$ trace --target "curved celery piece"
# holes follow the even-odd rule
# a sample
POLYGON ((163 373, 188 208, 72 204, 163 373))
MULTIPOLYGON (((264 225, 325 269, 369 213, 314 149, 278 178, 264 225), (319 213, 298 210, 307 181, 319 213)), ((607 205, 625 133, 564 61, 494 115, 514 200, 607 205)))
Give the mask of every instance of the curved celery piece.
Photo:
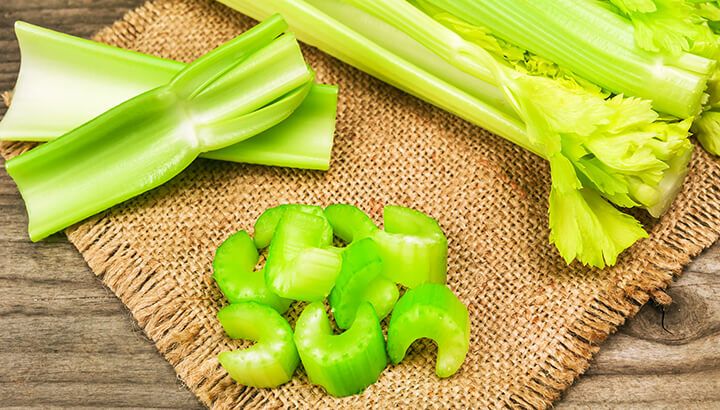
POLYGON ((213 277, 221 290, 230 303, 235 303, 251 301, 270 306, 282 314, 287 311, 293 300, 281 298, 270 290, 265 283, 264 271, 253 271, 259 259, 259 255, 252 239, 245 231, 239 231, 226 239, 217 249, 213 262, 213 277))
POLYGON ((299 357, 294 341, 293 332, 287 320, 271 307, 254 302, 243 302, 229 305, 220 310, 217 315, 219 320, 229 337, 236 339, 247 339, 257 342, 252 346, 246 349, 222 352, 218 356, 218 361, 236 382, 244 385, 262 388, 276 387, 289 381, 292 377, 299 363, 299 357))
POLYGON ((414 289, 409 290, 400 298, 393 311, 388 328, 388 353, 393 364, 399 364, 405 356, 407 350, 414 341, 421 338, 429 338, 435 341, 438 346, 436 366, 436 373, 438 377, 445 378, 451 376, 461 367, 469 348, 469 316, 467 308, 445 285, 433 284, 425 284, 414 289))
POLYGON ((333 204, 325 208, 325 215, 333 228, 334 234, 345 242, 350 243, 357 239, 365 238, 379 229, 377 227, 367 214, 355 206, 346 204, 333 204))
POLYGON ((287 24, 279 17, 273 17, 202 57, 178 73, 170 83, 137 96, 114 108, 60 138, 36 148, 7 162, 6 171, 15 181, 25 201, 28 212, 30 239, 36 241, 108 208, 162 184, 179 173, 202 152, 218 149, 239 142, 267 129, 288 117, 304 99, 311 87, 312 73, 308 70, 296 41, 292 35, 281 35, 287 24))
POLYGON ((383 275, 384 267, 378 246, 371 238, 363 238, 352 243, 342 252, 342 267, 329 298, 330 305, 336 322, 339 328, 346 329, 352 325, 358 307, 365 302, 369 302, 373 307, 381 320, 390 313, 399 296, 399 292, 394 282, 383 275))
POLYGON ((369 217, 356 207, 344 204, 330 205, 326 210, 326 215, 336 234, 343 240, 352 241, 366 237, 370 237, 377 243, 384 266, 385 276, 404 286, 412 288, 424 283, 445 283, 447 264, 447 240, 436 220, 418 211, 399 206, 386 206, 383 211, 384 215, 384 230, 377 229, 369 217))
MULTIPOLYGON (((139 53, 72 36, 19 21, 14 25, 22 56, 21 66, 11 105, 0 123, 0 140, 49 141, 69 132, 113 107, 137 95, 168 83, 186 64, 139 53)), ((334 133, 337 98, 337 87, 315 84, 301 104, 286 120, 252 138, 222 149, 199 154, 202 157, 228 161, 324 170, 328 169, 334 133)))
POLYGON ((447 240, 438 223, 432 218, 418 211, 408 208, 397 206, 385 206, 384 211, 384 230, 376 232, 372 237, 379 245, 382 259, 385 264, 386 275, 395 281, 409 288, 413 288, 424 283, 445 283, 447 270, 447 259, 448 247, 447 240))
POLYGON ((320 301, 329 294, 341 269, 342 258, 338 252, 332 248, 332 229, 324 216, 309 213, 297 208, 288 207, 283 213, 278 222, 271 241, 265 267, 265 280, 271 290, 282 297, 305 301, 320 301))
POLYGON ((264 211, 257 220, 254 226, 255 245, 259 250, 269 246, 279 221, 286 211, 291 209, 308 213, 322 217, 324 215, 321 207, 313 205, 297 204, 282 204, 264 211))
POLYGON ((341 335, 334 335, 322 303, 316 302, 307 306, 298 319, 295 328, 295 342, 304 368, 311 382, 321 386, 330 394, 339 397, 360 393, 368 386, 376 382, 387 364, 387 359, 384 340, 378 317, 370 304, 364 303, 358 308, 357 315, 351 327, 341 335))

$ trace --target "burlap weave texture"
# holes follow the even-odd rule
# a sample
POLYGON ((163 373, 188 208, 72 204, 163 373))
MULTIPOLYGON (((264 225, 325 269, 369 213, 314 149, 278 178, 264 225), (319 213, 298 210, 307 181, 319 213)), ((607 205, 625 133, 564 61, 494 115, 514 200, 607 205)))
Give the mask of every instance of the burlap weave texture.
MULTIPOLYGON (((567 267, 547 240, 548 168, 544 161, 483 130, 378 81, 308 46, 303 49, 320 82, 340 85, 337 131, 330 172, 294 170, 199 160, 167 184, 67 230, 68 237, 107 286, 117 294, 190 389, 208 406, 225 407, 434 407, 547 407, 585 370, 599 343, 650 299, 650 294, 665 287, 692 257, 714 242, 720 234, 720 168, 718 162, 696 148, 686 186, 669 213, 658 222, 643 218, 652 234, 623 255, 616 267, 599 272, 576 264, 567 267), (288 201, 324 205, 340 202, 357 204, 379 222, 384 204, 414 206, 438 219, 449 239, 449 285, 469 307, 472 325, 470 353, 458 375, 442 381, 434 376, 435 349, 430 342, 417 342, 402 365, 389 367, 363 395, 337 400, 309 384, 301 370, 289 384, 273 390, 246 389, 233 383, 215 359, 218 353, 240 345, 225 336, 215 316, 224 299, 210 277, 213 251, 228 235, 240 229, 251 230, 254 221, 264 209, 288 201)), ((156 0, 134 11, 95 37, 102 42, 188 62, 253 25, 251 20, 223 6, 204 0, 156 0)), ((6 158, 28 149, 31 145, 3 143, 2 152, 6 158)))

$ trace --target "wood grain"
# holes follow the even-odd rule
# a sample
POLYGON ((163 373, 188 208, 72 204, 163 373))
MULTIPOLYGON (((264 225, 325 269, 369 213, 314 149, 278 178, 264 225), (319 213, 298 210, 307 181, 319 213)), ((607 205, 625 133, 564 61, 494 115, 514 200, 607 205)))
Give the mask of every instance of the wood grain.
MULTIPOLYGON (((41 407, 57 406, 80 407, 103 407, 200 408, 200 404, 177 380, 172 368, 155 350, 124 307, 92 273, 72 245, 60 234, 38 244, 27 241, 25 212, 19 194, 0 161, 0 330, 0 406, 41 407)), ((674 303, 665 310, 649 305, 606 342, 588 372, 568 390, 556 407, 563 409, 598 408, 720 408, 720 246, 716 245, 699 257, 670 289, 674 303)), ((141 0, 2 0, 0 6, 0 90, 12 88, 20 62, 12 27, 13 22, 19 19, 86 37, 118 18, 126 11, 141 4, 141 0)))

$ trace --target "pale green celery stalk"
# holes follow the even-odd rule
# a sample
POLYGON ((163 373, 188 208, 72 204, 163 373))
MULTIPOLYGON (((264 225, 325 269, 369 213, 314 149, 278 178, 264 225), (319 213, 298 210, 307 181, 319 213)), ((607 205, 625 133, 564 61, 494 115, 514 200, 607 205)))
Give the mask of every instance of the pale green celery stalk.
MULTIPOLYGON (((651 100, 655 109, 683 118, 694 116, 700 112, 708 77, 666 64, 661 56, 654 57, 636 47, 632 50, 626 42, 621 45, 608 34, 608 30, 615 30, 618 23, 612 12, 599 5, 588 2, 573 0, 539 0, 531 2, 518 2, 502 0, 485 0, 481 2, 466 0, 426 0, 473 24, 488 28, 495 35, 569 69, 574 73, 615 93, 629 95, 651 100)), ((627 30, 632 32, 632 26, 628 21, 627 30)))
POLYGON ((281 35, 288 26, 279 16, 275 16, 202 57, 182 70, 167 84, 144 93, 121 104, 59 138, 6 162, 7 172, 15 181, 25 201, 29 218, 29 233, 32 240, 37 241, 72 224, 162 184, 179 173, 202 152, 223 148, 255 135, 275 125, 289 116, 301 103, 311 88, 313 75, 307 67, 295 38, 290 34, 281 35))
MULTIPOLYGON (((16 22, 15 29, 21 51, 22 62, 11 105, 0 124, 0 140, 47 141, 63 135, 117 105, 148 90, 167 84, 186 64, 139 53, 72 36, 22 22, 16 22)), ((307 97, 289 118, 257 136, 220 150, 203 153, 202 157, 238 162, 326 170, 329 166, 335 123, 337 87, 314 84, 307 97)))
POLYGON ((382 22, 350 6, 343 9, 341 3, 325 1, 281 0, 254 1, 250 0, 220 0, 225 4, 260 21, 275 13, 281 13, 298 38, 382 80, 501 136, 541 156, 536 148, 529 145, 524 130, 524 125, 512 111, 508 104, 495 105, 500 94, 498 90, 491 91, 487 97, 479 98, 460 87, 459 78, 464 78, 449 64, 442 65, 448 72, 459 75, 455 79, 439 77, 444 69, 435 68, 436 74, 428 72, 418 56, 427 55, 428 50, 399 31, 385 25, 381 36, 376 34, 382 22), (377 43, 369 37, 383 37, 384 44, 377 43), (397 50, 397 44, 403 44, 402 50, 397 50), (357 24, 359 20, 368 24, 357 24))

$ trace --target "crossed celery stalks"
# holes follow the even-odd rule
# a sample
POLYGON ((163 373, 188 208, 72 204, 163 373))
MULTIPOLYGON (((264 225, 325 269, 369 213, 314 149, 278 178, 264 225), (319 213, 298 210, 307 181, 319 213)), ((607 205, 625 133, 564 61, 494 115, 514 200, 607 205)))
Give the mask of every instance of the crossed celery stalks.
POLYGON ((337 87, 313 84, 314 73, 307 67, 293 34, 282 34, 288 27, 281 17, 274 16, 189 65, 141 54, 70 36, 20 22, 16 24, 23 60, 12 104, 0 125, 0 140, 52 141, 7 162, 6 169, 19 188, 28 209, 30 239, 36 241, 110 207, 165 183, 184 169, 198 156, 221 160, 315 169, 328 169, 335 122, 337 87))

